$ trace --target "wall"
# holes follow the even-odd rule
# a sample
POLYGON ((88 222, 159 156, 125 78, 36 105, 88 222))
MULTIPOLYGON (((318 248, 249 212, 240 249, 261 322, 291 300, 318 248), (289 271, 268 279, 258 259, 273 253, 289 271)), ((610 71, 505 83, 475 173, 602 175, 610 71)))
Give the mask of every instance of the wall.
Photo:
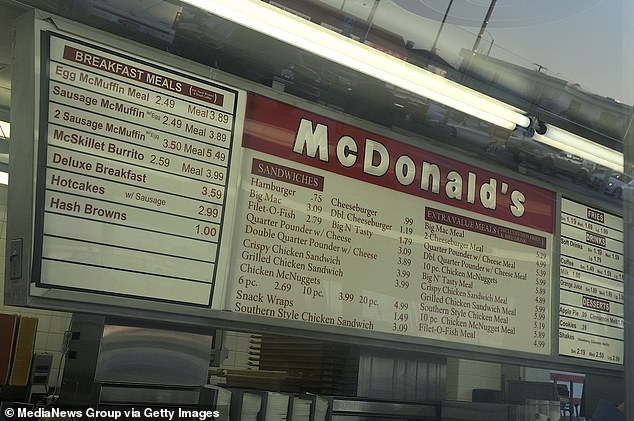
POLYGON ((486 389, 501 390, 501 366, 498 364, 459 359, 449 358, 447 364, 447 393, 446 400, 472 401, 472 389, 486 389))
POLYGON ((252 341, 257 340, 257 335, 253 335, 246 333, 226 331, 223 345, 228 352, 227 357, 220 365, 221 368, 228 369, 245 369, 249 368, 253 369, 257 369, 257 367, 249 367, 248 363, 249 351, 249 347, 252 341))
MULTIPOLYGON (((48 384, 50 387, 54 387, 61 381, 60 368, 63 364, 62 357, 62 350, 64 338, 64 333, 68 328, 72 314, 45 310, 7 306, 0 302, 0 312, 35 317, 39 319, 38 323, 36 340, 35 345, 35 352, 40 353, 48 353, 53 355, 53 365, 48 384)), ((0 282, 0 297, 4 297, 5 250, 6 242, 7 206, 8 186, 4 185, 0 185, 0 271, 2 282, 0 282)))

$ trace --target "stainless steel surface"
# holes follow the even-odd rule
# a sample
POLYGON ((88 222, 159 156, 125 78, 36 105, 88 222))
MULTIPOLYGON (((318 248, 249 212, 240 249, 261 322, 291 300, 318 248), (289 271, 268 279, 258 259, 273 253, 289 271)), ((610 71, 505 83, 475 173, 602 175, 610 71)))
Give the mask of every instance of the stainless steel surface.
POLYGON ((397 418, 408 417, 432 417, 436 415, 436 406, 432 405, 414 404, 390 402, 366 401, 354 400, 334 399, 332 402, 332 409, 333 413, 361 413, 370 414, 374 416, 383 415, 392 415, 397 418))
POLYGON ((417 354, 392 352, 388 354, 384 352, 373 352, 360 355, 357 396, 376 399, 412 401, 422 402, 427 401, 441 401, 445 396, 446 374, 446 358, 417 354))
POLYGON ((156 388, 108 385, 101 386, 100 403, 129 403, 166 406, 164 405, 194 406, 199 403, 200 389, 187 390, 171 388, 156 388))
POLYGON ((69 404, 86 405, 92 405, 98 402, 99 387, 94 382, 95 368, 105 317, 77 313, 72 316, 66 359, 60 393, 61 400, 69 404))
POLYGON ((331 421, 340 420, 344 421, 363 420, 373 421, 380 420, 407 420, 411 421, 418 420, 440 420, 440 405, 432 404, 420 404, 358 400, 350 399, 333 399, 332 404, 331 421))
POLYGON ((514 405, 466 402, 448 401, 444 401, 441 408, 442 421, 506 421, 514 419, 510 416, 516 413, 514 405))
POLYGON ((212 341, 211 336, 179 331, 150 328, 113 325, 105 325, 95 372, 95 381, 103 383, 135 383, 151 385, 155 384, 189 386, 200 386, 206 384, 212 341))
POLYGON ((373 417, 369 415, 333 415, 330 419, 330 421, 380 421, 401 420, 404 418, 392 417, 388 417, 384 415, 379 417, 373 417))
POLYGON ((94 405, 100 402, 122 402, 173 403, 181 405, 194 405, 199 403, 200 387, 206 383, 212 336, 157 328, 122 326, 118 324, 109 324, 104 316, 73 314, 69 336, 68 349, 61 391, 61 399, 68 404, 94 405))

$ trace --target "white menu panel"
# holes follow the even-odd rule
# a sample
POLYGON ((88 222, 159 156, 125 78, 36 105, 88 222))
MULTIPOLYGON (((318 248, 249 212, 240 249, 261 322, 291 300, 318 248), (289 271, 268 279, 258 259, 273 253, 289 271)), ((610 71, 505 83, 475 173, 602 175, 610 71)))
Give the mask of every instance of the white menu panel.
POLYGON ((228 188, 232 181, 232 147, 243 124, 243 94, 232 88, 182 73, 159 64, 146 61, 126 53, 46 31, 42 37, 41 108, 38 185, 37 231, 41 239, 36 252, 34 275, 39 286, 147 299, 207 307, 211 306, 217 275, 228 270, 220 258, 224 228, 228 218, 228 188))
POLYGON ((242 179, 236 221, 234 251, 235 261, 230 274, 229 311, 377 332, 389 333, 548 355, 551 348, 551 318, 552 222, 553 194, 408 146, 265 99, 250 97, 245 129, 242 179), (408 172, 399 175, 398 162, 403 162, 408 172), (382 186, 393 176, 398 182, 382 186), (382 163, 390 162, 382 171, 382 163))
POLYGON ((560 354, 586 359, 619 364, 623 362, 623 224, 621 217, 567 199, 562 197, 561 212, 560 308, 559 343, 560 354))

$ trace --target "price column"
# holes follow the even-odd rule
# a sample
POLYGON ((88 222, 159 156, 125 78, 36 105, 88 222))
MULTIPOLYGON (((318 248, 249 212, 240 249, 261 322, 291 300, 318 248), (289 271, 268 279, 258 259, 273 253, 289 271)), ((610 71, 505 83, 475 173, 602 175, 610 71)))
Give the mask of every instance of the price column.
POLYGON ((401 222, 399 230, 394 278, 394 295, 395 299, 392 306, 394 314, 392 325, 392 332, 397 333, 406 333, 410 330, 411 324, 410 314, 415 314, 409 306, 414 306, 415 302, 408 301, 410 286, 416 276, 412 273, 418 270, 413 266, 414 234, 415 225, 414 218, 410 217, 404 217, 401 222))
POLYGON ((549 287, 549 256, 547 252, 543 251, 537 251, 535 256, 534 299, 533 328, 533 343, 534 347, 540 350, 545 349, 547 342, 546 337, 550 330, 547 321, 547 314, 551 311, 546 306, 550 303, 548 287, 549 287))

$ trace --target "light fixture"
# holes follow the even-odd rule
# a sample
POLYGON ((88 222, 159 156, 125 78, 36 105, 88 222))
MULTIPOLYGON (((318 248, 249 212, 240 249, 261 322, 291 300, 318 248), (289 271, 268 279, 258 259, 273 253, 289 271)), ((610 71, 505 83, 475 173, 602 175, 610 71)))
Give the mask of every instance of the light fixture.
POLYGON ((0 172, 0 184, 3 185, 8 185, 9 174, 7 172, 1 171, 0 172))
MULTIPOLYGON (((183 0, 187 3, 216 15, 355 70, 498 126, 511 130, 518 127, 531 128, 533 122, 523 111, 512 106, 368 46, 323 27, 314 24, 302 18, 259 0, 183 0)), ((623 154, 553 126, 541 123, 546 133, 535 133, 533 139, 618 171, 623 172, 623 154)))
POLYGON ((531 121, 521 110, 406 62, 320 26, 259 0, 185 0, 187 3, 234 22, 365 74, 493 124, 511 130, 517 126, 528 127, 531 121))
POLYGON ((619 172, 624 172, 624 161, 622 153, 589 140, 564 130, 552 125, 539 122, 539 126, 536 130, 533 139, 578 156, 619 172))

